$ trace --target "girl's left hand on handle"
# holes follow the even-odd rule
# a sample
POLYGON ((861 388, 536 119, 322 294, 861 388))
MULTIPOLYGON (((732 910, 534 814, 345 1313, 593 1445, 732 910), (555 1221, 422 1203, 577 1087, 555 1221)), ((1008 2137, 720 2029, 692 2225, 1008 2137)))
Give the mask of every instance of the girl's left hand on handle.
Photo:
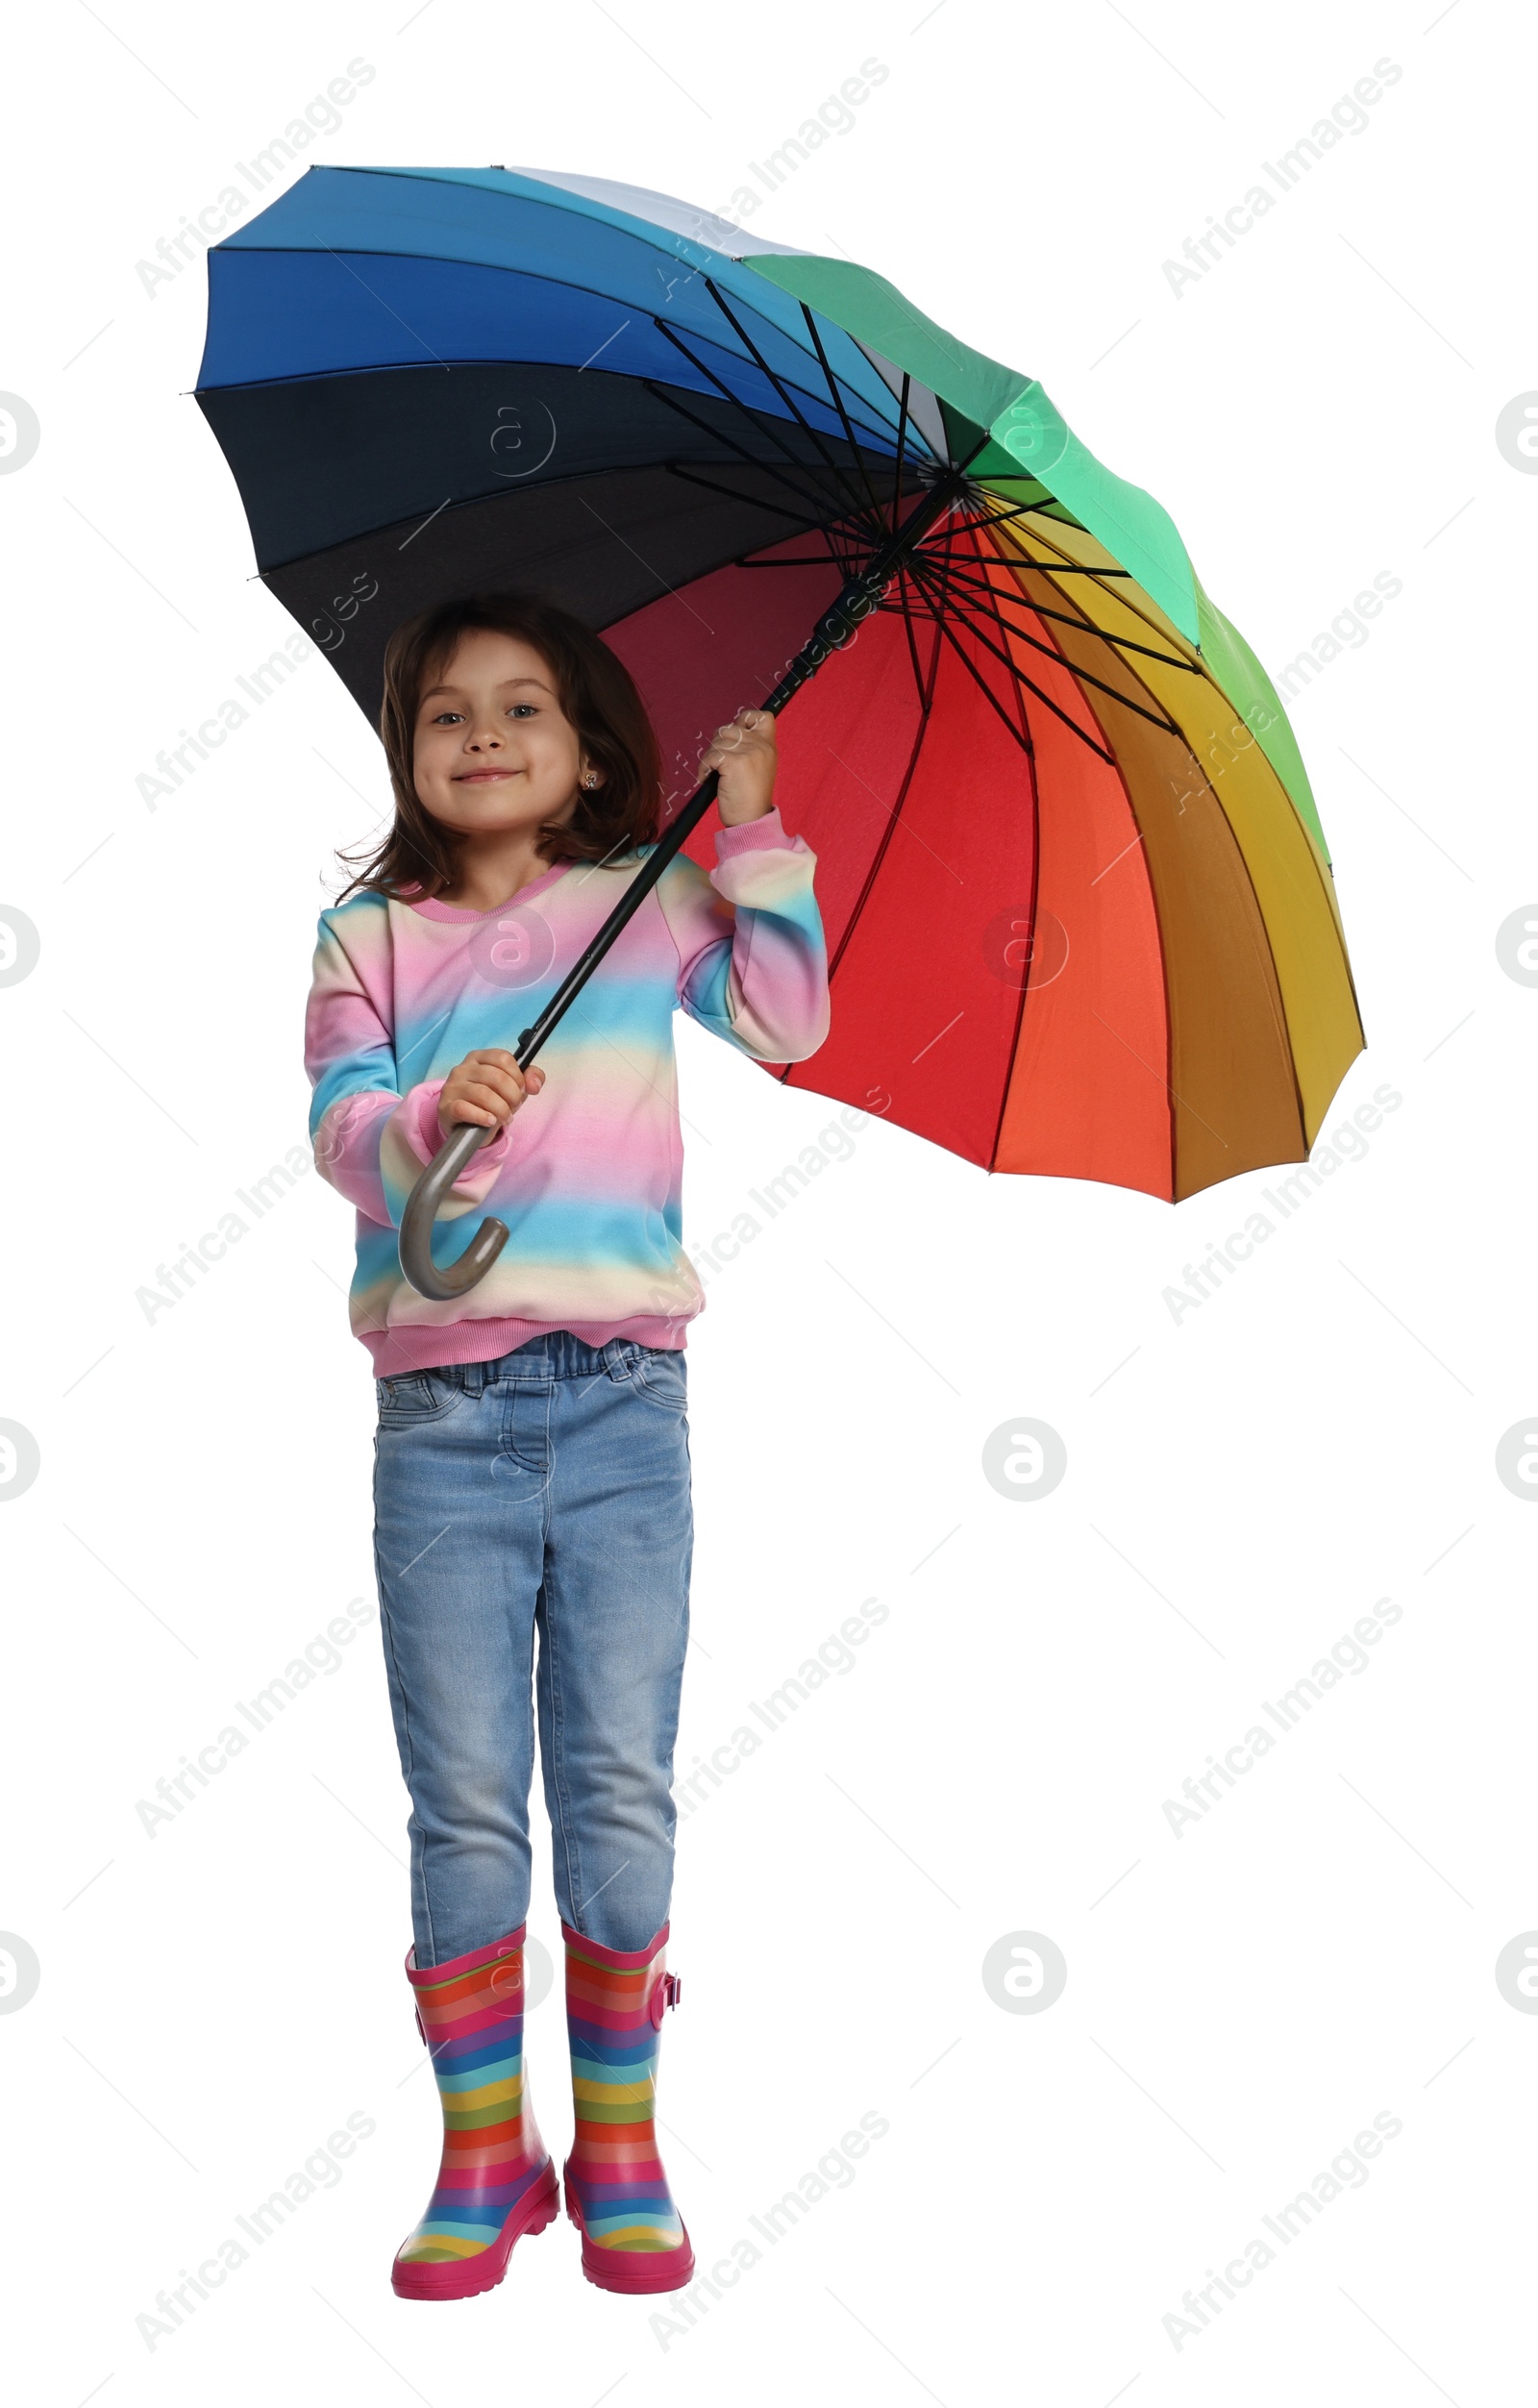
POLYGON ((718 806, 721 821, 728 826, 740 825, 767 814, 772 807, 778 762, 775 715, 764 710, 747 708, 738 710, 733 721, 717 729, 711 747, 700 757, 699 773, 702 780, 711 769, 719 772, 718 806))
POLYGON ((467 1122, 491 1130, 501 1129, 529 1097, 538 1094, 546 1074, 536 1066, 521 1072, 513 1055, 498 1048, 472 1052, 448 1076, 437 1101, 438 1125, 446 1139, 457 1126, 467 1122))

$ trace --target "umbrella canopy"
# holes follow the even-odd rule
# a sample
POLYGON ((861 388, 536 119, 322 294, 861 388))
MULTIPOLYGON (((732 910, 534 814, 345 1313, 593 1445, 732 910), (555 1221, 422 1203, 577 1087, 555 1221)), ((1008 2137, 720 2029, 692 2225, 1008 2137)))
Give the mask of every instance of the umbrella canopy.
MULTIPOLYGON (((1080 445, 1037 382, 957 342, 871 270, 768 243, 686 204, 617 185, 530 170, 317 168, 209 255, 211 318, 196 396, 236 477, 262 575, 377 725, 385 640, 401 618, 472 590, 538 590, 599 628, 634 674, 657 729, 678 807, 708 731, 770 691, 819 618, 909 519, 927 530, 781 721, 781 808, 814 850, 830 951, 833 1029, 817 1055, 771 1075, 873 1110, 988 1169, 1107 1180, 1174 1200, 1251 1169, 1303 1158, 1362 1037, 1326 845, 1301 757, 1277 692, 1239 634, 1204 594, 1169 514, 1080 445)), ((686 848, 713 861, 707 819, 686 848)))

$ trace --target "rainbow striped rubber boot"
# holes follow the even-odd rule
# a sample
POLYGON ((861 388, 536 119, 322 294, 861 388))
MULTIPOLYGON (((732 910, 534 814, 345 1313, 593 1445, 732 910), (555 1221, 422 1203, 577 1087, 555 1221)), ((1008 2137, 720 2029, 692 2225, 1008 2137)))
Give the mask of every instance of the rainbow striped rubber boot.
POLYGON ((615 2292, 649 2293, 679 2289, 693 2277, 694 2256, 658 2156, 654 2122, 657 2062, 663 2013, 678 2002, 682 1984, 665 1968, 666 1924, 643 1949, 622 1953, 587 1940, 564 1924, 566 2001, 576 2123, 576 2140, 564 2170, 566 2211, 582 2232, 583 2271, 590 2282, 615 2292))
POLYGON ((559 2185, 526 2097, 523 2073, 524 1924, 495 1943, 427 1970, 416 1969, 414 1946, 406 1958, 406 1972, 416 1997, 418 2025, 430 2052, 442 2105, 444 2133, 440 2172, 426 2212, 396 2255, 390 2279, 397 2296, 426 2299, 462 2298, 488 2290, 502 2280, 515 2241, 548 2226, 559 2210, 559 2185))

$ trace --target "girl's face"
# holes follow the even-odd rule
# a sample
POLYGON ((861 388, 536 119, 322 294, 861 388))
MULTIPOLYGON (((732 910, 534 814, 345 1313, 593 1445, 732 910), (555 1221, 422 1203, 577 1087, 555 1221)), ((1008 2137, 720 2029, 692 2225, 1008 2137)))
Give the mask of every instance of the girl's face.
POLYGON ((565 822, 576 805, 580 781, 588 770, 577 732, 563 713, 550 666, 530 644, 497 631, 474 630, 462 636, 452 658, 419 702, 414 733, 413 774, 418 799, 437 822, 467 834, 492 834, 565 822))

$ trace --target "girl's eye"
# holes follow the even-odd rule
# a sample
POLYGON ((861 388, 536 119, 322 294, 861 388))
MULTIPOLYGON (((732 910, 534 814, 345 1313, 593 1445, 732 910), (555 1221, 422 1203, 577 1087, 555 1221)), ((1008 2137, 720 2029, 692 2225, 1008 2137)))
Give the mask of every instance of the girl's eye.
MULTIPOLYGON (((464 715, 446 708, 434 714, 431 724, 435 726, 459 719, 464 715)), ((536 714, 538 707, 531 704, 524 703, 509 707, 509 715, 527 715, 532 716, 536 714)))

